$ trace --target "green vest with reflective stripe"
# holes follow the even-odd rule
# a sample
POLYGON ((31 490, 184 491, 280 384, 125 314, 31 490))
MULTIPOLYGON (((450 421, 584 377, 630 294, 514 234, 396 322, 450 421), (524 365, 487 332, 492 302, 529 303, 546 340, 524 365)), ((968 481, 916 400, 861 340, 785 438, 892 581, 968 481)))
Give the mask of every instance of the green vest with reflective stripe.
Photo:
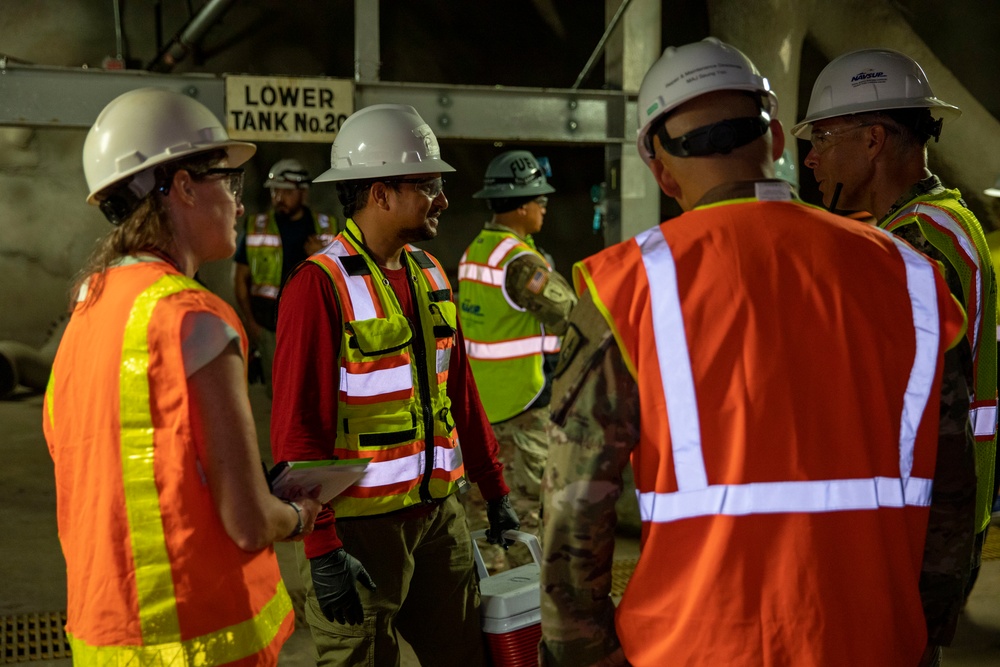
POLYGON ((956 190, 947 190, 934 194, 925 194, 912 199, 881 226, 891 231, 915 222, 929 243, 944 255, 962 282, 962 299, 968 314, 968 329, 967 336, 973 355, 973 385, 970 389, 970 420, 976 440, 977 496, 977 531, 983 531, 989 525, 994 488, 994 465, 996 450, 997 399, 997 288, 991 254, 981 226, 971 211, 960 202, 960 193, 956 190))
MULTIPOLYGON (((261 213, 248 220, 246 230, 246 242, 247 258, 252 277, 251 295, 255 296, 276 299, 281 284, 283 261, 283 250, 279 228, 273 210, 267 213, 261 213)), ((333 230, 329 216, 322 214, 313 214, 315 233, 325 244, 333 240, 333 230)))
POLYGON ((456 491, 464 470, 446 388, 452 348, 456 339, 457 319, 450 288, 441 266, 424 252, 408 245, 402 256, 409 276, 415 310, 412 324, 402 312, 399 302, 380 269, 361 243, 362 234, 352 219, 347 221, 346 228, 332 243, 308 260, 320 266, 334 282, 343 324, 340 348, 338 424, 334 453, 339 459, 371 458, 364 476, 331 502, 339 518, 384 514, 449 496, 456 491))
POLYGON ((523 412, 533 403, 545 386, 544 354, 558 352, 558 337, 546 335, 544 327, 531 313, 515 304, 508 296, 504 285, 505 267, 514 259, 528 253, 544 258, 537 252, 531 239, 522 239, 513 232, 483 229, 465 252, 459 264, 459 279, 460 315, 467 352, 482 402, 491 423, 498 423, 514 417, 523 412))

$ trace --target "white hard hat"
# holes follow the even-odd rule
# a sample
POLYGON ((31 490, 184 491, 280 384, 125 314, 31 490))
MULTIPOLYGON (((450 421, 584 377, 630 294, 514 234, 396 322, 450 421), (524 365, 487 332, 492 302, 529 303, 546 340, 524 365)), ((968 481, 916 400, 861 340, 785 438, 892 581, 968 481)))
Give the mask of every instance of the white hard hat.
POLYGON ((265 188, 282 189, 296 189, 309 188, 309 173, 297 159, 283 159, 276 162, 269 171, 267 180, 263 183, 265 188))
POLYGON ((657 119, 686 102, 702 94, 724 90, 741 90, 760 94, 766 111, 773 117, 777 112, 777 99, 766 80, 752 62, 738 49, 712 36, 703 40, 678 47, 668 47, 647 72, 640 87, 638 98, 638 127, 637 147, 643 160, 648 164, 654 155, 650 133, 650 128, 657 119))
MULTIPOLYGON (((103 109, 86 137, 82 155, 85 174, 90 192, 87 199, 88 204, 98 204, 97 195, 107 188, 164 163, 197 153, 220 149, 226 149, 230 167, 236 167, 247 161, 257 149, 254 144, 231 140, 218 119, 208 108, 187 95, 163 88, 140 88, 125 93, 114 99, 103 109)), ((137 197, 143 197, 151 191, 154 181, 151 174, 140 187, 129 184, 137 197)))
POLYGON ((334 140, 331 151, 331 167, 313 181, 324 182, 380 178, 439 172, 452 172, 456 170, 441 159, 438 141, 433 132, 411 105, 379 104, 359 109, 345 121, 334 140))
POLYGON ((509 198, 532 197, 552 193, 556 190, 547 182, 546 174, 533 154, 525 150, 514 150, 502 153, 491 160, 487 168, 484 179, 484 187, 471 196, 477 199, 509 198))
POLYGON ((855 51, 837 57, 824 68, 814 84, 805 118, 791 129, 798 138, 809 139, 815 121, 847 115, 897 109, 929 108, 935 118, 956 118, 961 112, 958 108, 935 97, 923 70, 917 62, 900 52, 880 48, 855 51))

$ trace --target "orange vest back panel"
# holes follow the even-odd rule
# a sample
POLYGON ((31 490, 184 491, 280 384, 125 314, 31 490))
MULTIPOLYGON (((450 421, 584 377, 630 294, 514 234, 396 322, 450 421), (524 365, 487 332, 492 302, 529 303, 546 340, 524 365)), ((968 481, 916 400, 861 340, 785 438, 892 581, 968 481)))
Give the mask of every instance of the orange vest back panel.
POLYGON ((795 203, 754 201, 697 209, 584 261, 582 269, 601 309, 605 310, 642 396, 641 441, 632 458, 643 517, 643 554, 617 611, 617 631, 632 665, 760 665, 916 664, 927 640, 918 586, 936 451, 940 356, 962 330, 964 316, 935 269, 910 248, 907 262, 888 234, 795 203), (938 338, 922 338, 920 355, 907 283, 920 271, 924 298, 941 307, 938 338), (903 399, 915 387, 924 392, 924 404, 903 399))

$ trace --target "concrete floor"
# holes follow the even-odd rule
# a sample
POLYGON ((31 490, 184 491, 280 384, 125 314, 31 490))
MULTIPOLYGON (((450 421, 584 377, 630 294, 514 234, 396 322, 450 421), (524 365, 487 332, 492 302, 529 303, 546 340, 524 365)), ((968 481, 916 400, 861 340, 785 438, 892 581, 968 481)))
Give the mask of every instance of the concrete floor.
MULTIPOLYGON (((0 619, 39 612, 61 611, 65 609, 64 563, 56 531, 52 466, 41 430, 41 396, 19 392, 12 400, 0 401, 0 504, 0 604, 0 619)), ((984 567, 960 624, 954 646, 945 652, 945 664, 949 667, 995 667, 1000 664, 1000 535, 994 534, 990 542, 999 557, 984 562, 984 567)), ((285 667, 314 667, 315 661, 308 629, 300 626, 281 652, 280 664, 285 667)), ((251 389, 251 400, 256 416, 263 457, 270 462, 267 440, 270 406, 260 386, 251 389)), ((283 574, 294 599, 302 598, 291 544, 277 544, 277 551, 283 574)), ((616 557, 633 559, 637 554, 636 541, 622 539, 617 546, 616 557)), ((70 659, 33 661, 35 665, 70 665, 70 659)), ((418 667, 417 661, 410 653, 404 657, 403 667, 418 667)), ((1000 534, 1000 524, 991 529, 1000 534)))

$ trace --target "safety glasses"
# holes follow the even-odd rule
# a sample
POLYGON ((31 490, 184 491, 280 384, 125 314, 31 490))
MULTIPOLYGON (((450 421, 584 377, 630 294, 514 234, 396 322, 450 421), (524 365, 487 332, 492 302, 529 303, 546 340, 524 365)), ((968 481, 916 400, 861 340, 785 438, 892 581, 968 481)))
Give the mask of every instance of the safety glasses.
POLYGON ((214 176, 221 177, 215 180, 228 180, 227 188, 233 195, 237 203, 241 202, 244 182, 245 170, 242 168, 210 168, 199 173, 189 172, 195 180, 206 180, 214 176))
MULTIPOLYGON (((192 178, 197 181, 203 181, 213 177, 220 177, 214 180, 228 179, 227 188, 233 195, 237 203, 241 203, 245 172, 244 168, 209 168, 201 170, 187 169, 192 178)), ((163 195, 169 194, 172 185, 173 173, 164 177, 158 189, 163 195)))
POLYGON ((843 141, 847 134, 861 128, 874 125, 874 123, 859 123, 859 124, 835 128, 828 130, 819 130, 813 129, 810 140, 813 149, 817 154, 821 154, 843 141))
POLYGON ((398 178, 384 181, 387 183, 408 183, 413 184, 416 191, 421 193, 433 200, 439 196, 443 191, 445 180, 439 176, 434 178, 398 178))

